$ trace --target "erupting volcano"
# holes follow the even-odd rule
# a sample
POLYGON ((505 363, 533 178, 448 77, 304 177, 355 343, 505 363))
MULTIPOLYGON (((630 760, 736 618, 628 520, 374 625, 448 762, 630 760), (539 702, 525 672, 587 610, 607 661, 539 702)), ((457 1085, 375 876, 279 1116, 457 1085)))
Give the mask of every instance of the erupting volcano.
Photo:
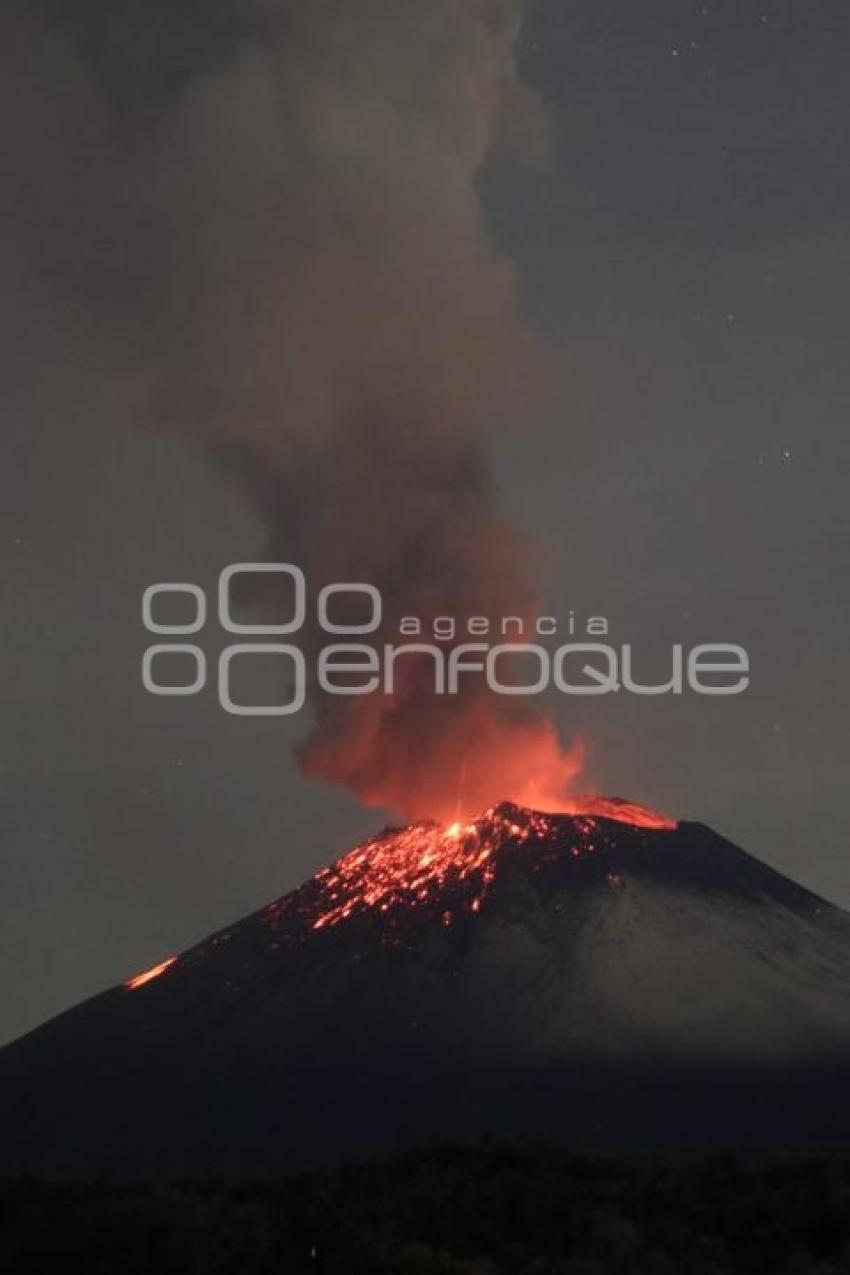
POLYGON ((46 1025, 0 1052, 0 1169, 66 1173, 266 1173, 440 1139, 495 1134, 545 1137, 597 1152, 850 1149, 850 1124, 843 1099, 850 1065, 850 918, 698 824, 679 823, 628 801, 575 798, 571 812, 547 813, 505 803, 456 824, 415 823, 374 836, 282 898, 176 958, 170 958, 46 1025))
MULTIPOLYGON (((445 900, 449 892, 462 894, 472 912, 479 911, 488 888, 497 874, 499 853, 512 845, 531 845, 543 855, 563 852, 554 816, 523 810, 507 804, 487 811, 479 820, 445 826, 428 821, 391 831, 359 847, 315 877, 322 890, 313 929, 336 924, 356 914, 372 910, 391 915, 397 910, 445 900)), ((630 803, 610 799, 580 798, 571 803, 575 821, 575 836, 569 852, 575 857, 594 852, 604 835, 597 827, 599 818, 646 828, 674 829, 677 823, 655 811, 630 803)), ((451 922, 451 912, 444 912, 444 924, 451 922)))

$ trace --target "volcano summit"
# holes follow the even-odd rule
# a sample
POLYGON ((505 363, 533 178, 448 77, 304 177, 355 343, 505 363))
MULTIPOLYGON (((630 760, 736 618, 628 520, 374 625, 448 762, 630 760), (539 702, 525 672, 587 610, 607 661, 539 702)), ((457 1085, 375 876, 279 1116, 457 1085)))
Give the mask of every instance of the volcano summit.
POLYGON ((504 804, 463 825, 419 823, 387 831, 353 850, 291 893, 197 946, 62 1015, 0 1052, 0 1172, 71 1174, 270 1173, 304 1165, 330 1163, 439 1139, 492 1135, 544 1137, 596 1153, 850 1151, 850 1121, 845 1096, 850 1070, 850 917, 698 824, 675 822, 631 803, 589 799, 556 816, 504 804))

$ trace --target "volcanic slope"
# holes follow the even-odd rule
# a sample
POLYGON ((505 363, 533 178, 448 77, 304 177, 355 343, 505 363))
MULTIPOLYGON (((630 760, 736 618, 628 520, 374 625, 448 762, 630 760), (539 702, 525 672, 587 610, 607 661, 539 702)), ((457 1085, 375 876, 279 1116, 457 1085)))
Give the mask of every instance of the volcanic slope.
POLYGON ((389 830, 358 847, 291 893, 185 953, 78 1006, 0 1051, 0 1172, 127 1175, 262 1174, 356 1158, 429 1142, 486 1135, 555 1139, 578 1151, 611 1154, 696 1153, 720 1148, 743 1153, 850 1151, 850 917, 697 823, 675 823, 627 803, 591 800, 572 815, 550 815, 503 804, 466 825, 417 824, 389 830))

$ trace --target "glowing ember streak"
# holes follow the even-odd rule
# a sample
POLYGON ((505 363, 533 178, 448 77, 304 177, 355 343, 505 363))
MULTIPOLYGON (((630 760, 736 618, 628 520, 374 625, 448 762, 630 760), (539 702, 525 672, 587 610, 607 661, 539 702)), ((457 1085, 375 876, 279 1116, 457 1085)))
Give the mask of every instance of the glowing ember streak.
MULTIPOLYGON (((489 809, 475 822, 442 825, 432 822, 418 822, 371 839, 316 875, 314 882, 320 889, 307 914, 313 930, 324 929, 370 911, 387 914, 400 905, 415 906, 439 902, 447 890, 465 886, 466 906, 473 914, 480 911, 481 903, 495 877, 497 856, 508 844, 536 846, 539 842, 544 855, 568 854, 575 859, 594 854, 605 836, 597 821, 609 820, 652 831, 673 830, 677 822, 649 808, 618 800, 588 797, 571 800, 569 811, 547 814, 507 805, 489 809), (573 828, 564 819, 564 812, 574 823, 573 828)), ((442 924, 449 925, 453 918, 451 912, 441 911, 442 924)))
POLYGON ((447 828, 430 823, 418 823, 366 843, 318 875, 317 880, 324 888, 325 909, 314 923, 315 930, 336 924, 356 911, 375 909, 385 911, 392 905, 403 902, 424 902, 441 892, 446 886, 466 880, 481 867, 496 847, 496 839, 481 843, 476 824, 465 825, 455 824, 447 828))
POLYGON ((178 958, 176 956, 172 956, 163 961, 151 968, 135 975, 124 982, 123 986, 128 990, 135 990, 154 980, 175 964, 178 958))

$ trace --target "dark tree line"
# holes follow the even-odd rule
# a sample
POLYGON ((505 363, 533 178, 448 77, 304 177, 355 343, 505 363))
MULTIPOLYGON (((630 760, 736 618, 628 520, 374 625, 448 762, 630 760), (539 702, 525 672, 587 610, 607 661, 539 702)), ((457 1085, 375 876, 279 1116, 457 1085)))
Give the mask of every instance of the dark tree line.
POLYGON ((28 1180, 0 1183, 0 1272, 25 1275, 81 1269, 88 1275, 230 1275, 298 1275, 302 1272, 337 1272, 341 1275, 514 1275, 808 1275, 850 1274, 850 1162, 833 1161, 747 1166, 722 1158, 685 1165, 579 1161, 551 1148, 487 1145, 441 1148, 374 1165, 271 1182, 242 1183, 198 1182, 135 1185, 50 1183, 28 1180))

